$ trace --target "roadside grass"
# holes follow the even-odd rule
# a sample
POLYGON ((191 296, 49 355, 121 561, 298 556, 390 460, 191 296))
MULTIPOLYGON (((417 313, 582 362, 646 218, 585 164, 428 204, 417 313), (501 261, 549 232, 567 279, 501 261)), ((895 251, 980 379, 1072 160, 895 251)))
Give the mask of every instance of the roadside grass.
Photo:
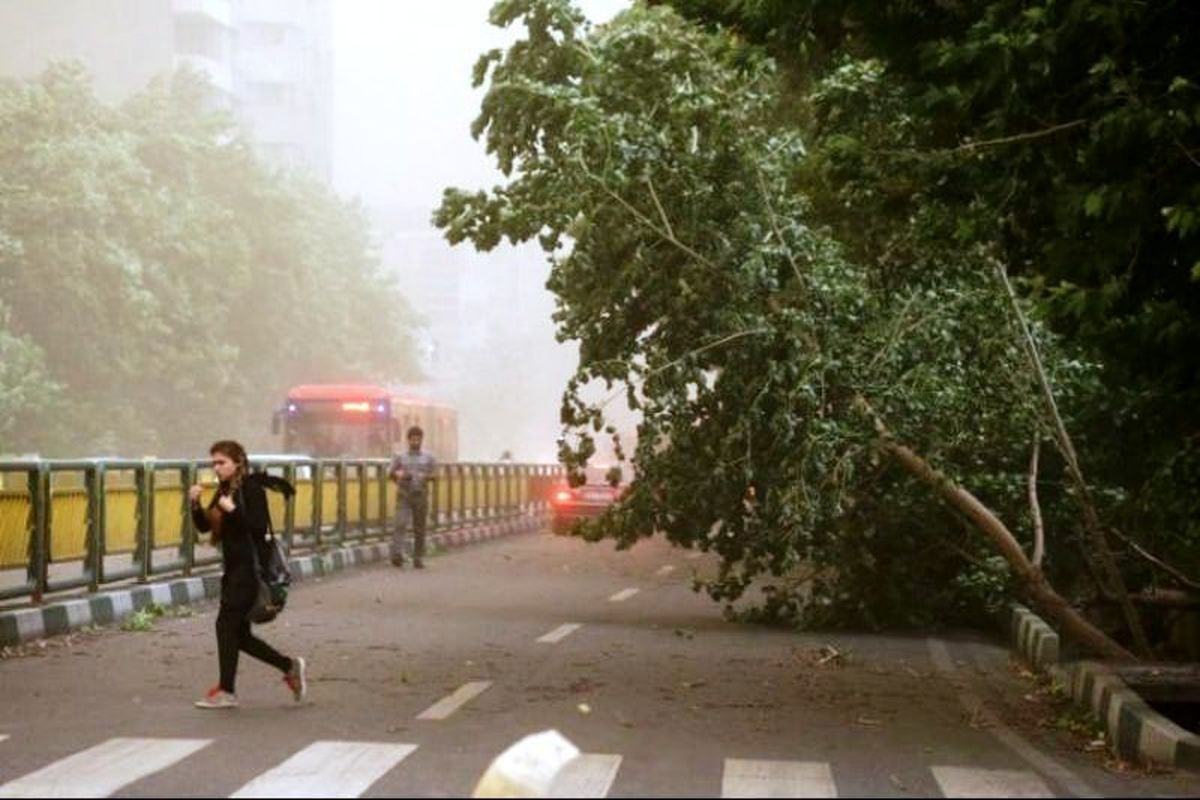
POLYGON ((123 631, 144 632, 154 630, 155 621, 165 616, 178 618, 185 617, 190 617, 194 615, 194 610, 188 605, 168 607, 156 602, 148 605, 144 608, 133 613, 119 626, 123 631))

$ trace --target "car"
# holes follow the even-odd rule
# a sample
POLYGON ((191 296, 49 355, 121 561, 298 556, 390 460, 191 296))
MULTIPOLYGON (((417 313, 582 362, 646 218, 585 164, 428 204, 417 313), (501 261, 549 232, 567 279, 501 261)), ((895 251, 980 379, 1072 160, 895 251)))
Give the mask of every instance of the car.
POLYGON ((552 496, 552 508, 553 514, 551 528, 555 534, 568 534, 578 520, 599 517, 623 495, 625 487, 621 482, 621 471, 619 467, 605 466, 588 466, 585 470, 586 483, 573 488, 565 481, 555 487, 552 496))

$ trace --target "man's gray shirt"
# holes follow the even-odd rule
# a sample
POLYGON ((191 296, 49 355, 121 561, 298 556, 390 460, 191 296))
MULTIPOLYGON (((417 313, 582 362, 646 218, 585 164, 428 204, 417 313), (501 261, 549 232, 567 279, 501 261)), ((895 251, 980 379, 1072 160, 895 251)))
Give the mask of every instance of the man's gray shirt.
POLYGON ((423 451, 418 452, 404 451, 394 456, 391 463, 390 472, 394 473, 397 468, 403 469, 407 475, 399 481, 399 488, 401 492, 413 498, 424 497, 429 481, 433 479, 436 465, 436 461, 430 453, 423 451))

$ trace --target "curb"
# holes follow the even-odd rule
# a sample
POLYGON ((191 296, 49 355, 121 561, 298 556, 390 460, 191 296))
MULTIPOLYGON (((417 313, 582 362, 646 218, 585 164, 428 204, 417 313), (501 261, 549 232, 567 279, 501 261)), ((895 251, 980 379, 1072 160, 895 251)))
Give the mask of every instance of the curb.
MULTIPOLYGON (((32 640, 64 634, 94 625, 116 624, 153 603, 165 606, 188 605, 220 597, 221 574, 217 573, 184 578, 178 578, 103 592, 84 598, 59 601, 33 608, 0 611, 0 647, 15 645, 32 640)), ((355 566, 389 558, 389 544, 385 542, 343 547, 321 553, 288 559, 294 582, 329 574, 355 566)), ((539 514, 430 534, 428 540, 432 555, 443 550, 514 534, 537 531, 544 522, 539 514)))
POLYGON ((1014 604, 1012 608, 1011 630, 1014 647, 1024 660, 1037 672, 1042 672, 1059 663, 1060 653, 1060 642, 1058 634, 1042 619, 1026 607, 1014 604))
POLYGON ((1112 669, 1100 662, 1082 661, 1059 665, 1059 636, 1047 623, 1027 608, 1014 604, 1012 608, 1011 628, 1013 648, 1036 672, 1048 674, 1064 687, 1068 687, 1073 701, 1088 710, 1103 727, 1110 747, 1121 757, 1127 760, 1196 770, 1200 768, 1200 736, 1187 731, 1152 708, 1112 669))

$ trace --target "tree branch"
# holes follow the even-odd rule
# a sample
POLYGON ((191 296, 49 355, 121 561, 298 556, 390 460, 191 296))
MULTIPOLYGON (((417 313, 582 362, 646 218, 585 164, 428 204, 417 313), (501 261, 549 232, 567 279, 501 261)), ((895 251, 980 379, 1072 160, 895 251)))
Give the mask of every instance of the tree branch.
MULTIPOLYGON (((599 185, 603 192, 617 202, 634 216, 637 220, 657 234, 663 239, 706 266, 718 273, 721 272, 717 265, 678 239, 669 227, 665 230, 656 225, 652 220, 610 188, 601 176, 596 175, 589 170, 580 152, 577 156, 584 174, 599 185)), ((653 196, 653 187, 651 191, 653 196)))
POLYGON ((1195 590, 1200 590, 1200 583, 1189 578, 1181 572, 1152 554, 1114 528, 1109 528, 1109 531, 1143 558, 1169 574, 1177 581, 1183 585, 1195 590))
POLYGON ((1090 120, 1082 118, 1059 124, 1037 131, 1027 132, 1006 137, 976 142, 969 142, 950 149, 948 152, 969 152, 979 148, 999 146, 1042 138, 1086 124, 1090 120))
POLYGON ((1118 600, 1136 651, 1143 656, 1151 655, 1152 651, 1139 615, 1129 598, 1129 592, 1108 543, 1096 509, 1091 499, 1089 488, 1082 474, 1075 449, 1060 414, 1034 339, 1003 264, 994 260, 994 268, 1005 289, 1017 322, 1023 346, 1029 358, 1049 415, 1056 443, 1067 463, 1067 471, 1075 488, 1073 494, 1079 504, 1094 553, 1099 559, 1108 588, 1118 600))
POLYGON ((1031 514, 1033 523, 1034 545, 1032 560, 1033 565, 1040 570, 1042 566, 1045 548, 1043 520, 1037 493, 1037 483, 1040 449, 1040 435, 1035 433, 1029 469, 1028 490, 1031 514))
POLYGON ((770 223, 775 235, 784 251, 787 258, 792 267, 798 283, 798 288, 803 288, 803 281, 801 272, 789 245, 783 235, 768 194, 766 184, 761 170, 756 170, 759 185, 770 223))
POLYGON ((909 448, 895 441, 885 423, 863 396, 859 395, 854 398, 854 407, 871 420, 879 436, 875 445, 916 477, 931 487, 951 508, 965 516, 976 529, 986 536, 1005 559, 1034 603, 1049 617, 1060 624, 1063 630, 1081 643, 1106 657, 1118 660, 1137 660, 1136 656, 1091 623, 1047 582, 1042 572, 1031 563, 1014 535, 993 512, 973 495, 935 468, 909 448))
POLYGON ((669 238, 673 241, 677 241, 676 237, 665 210, 660 201, 651 178, 647 173, 643 179, 648 188, 653 201, 658 211, 664 227, 669 238))

